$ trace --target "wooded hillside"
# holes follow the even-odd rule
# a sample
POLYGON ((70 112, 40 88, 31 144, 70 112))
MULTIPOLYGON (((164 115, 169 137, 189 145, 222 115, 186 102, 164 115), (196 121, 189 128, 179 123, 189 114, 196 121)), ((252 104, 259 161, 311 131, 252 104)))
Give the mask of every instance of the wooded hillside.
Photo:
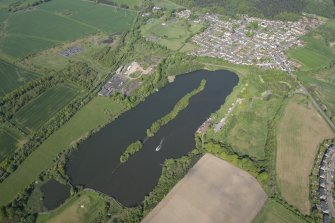
POLYGON ((172 0, 176 3, 182 5, 186 7, 218 7, 223 9, 224 14, 231 16, 238 14, 248 14, 252 16, 258 16, 270 18, 275 18, 283 14, 291 13, 292 14, 299 14, 303 12, 311 13, 330 18, 335 18, 335 0, 172 0))

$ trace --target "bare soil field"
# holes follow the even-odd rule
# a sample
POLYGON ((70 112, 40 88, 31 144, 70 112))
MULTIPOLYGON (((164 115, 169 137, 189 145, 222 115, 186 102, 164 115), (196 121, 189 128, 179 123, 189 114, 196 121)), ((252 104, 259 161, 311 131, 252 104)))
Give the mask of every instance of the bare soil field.
POLYGON ((165 223, 174 223, 178 222, 189 223, 205 223, 209 222, 214 223, 224 223, 235 222, 243 223, 251 222, 262 208, 267 198, 267 196, 256 179, 244 171, 231 165, 227 162, 216 157, 210 154, 205 154, 188 173, 168 194, 144 219, 142 223, 152 223, 156 222, 165 223))
POLYGON ((277 138, 277 153, 276 164, 277 178, 280 190, 284 198, 292 205, 298 208, 303 214, 310 214, 309 189, 309 176, 311 172, 315 156, 316 156, 319 146, 323 140, 334 137, 334 134, 328 125, 304 96, 294 96, 287 106, 279 126, 277 138))

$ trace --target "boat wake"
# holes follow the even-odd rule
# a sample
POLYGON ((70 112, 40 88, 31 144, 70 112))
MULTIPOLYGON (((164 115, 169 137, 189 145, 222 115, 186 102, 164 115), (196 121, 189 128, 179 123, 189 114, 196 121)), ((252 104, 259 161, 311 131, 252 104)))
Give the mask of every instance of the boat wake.
POLYGON ((155 150, 157 151, 161 151, 160 150, 162 147, 162 143, 163 145, 164 138, 162 138, 159 145, 157 146, 155 150))

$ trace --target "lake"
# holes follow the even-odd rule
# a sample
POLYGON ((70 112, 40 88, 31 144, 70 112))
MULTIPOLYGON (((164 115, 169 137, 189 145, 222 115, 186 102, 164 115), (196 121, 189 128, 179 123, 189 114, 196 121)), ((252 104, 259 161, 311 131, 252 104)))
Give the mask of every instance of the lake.
POLYGON ((79 185, 96 190, 109 195, 128 207, 135 206, 141 203, 146 195, 156 186, 162 170, 162 165, 166 159, 182 157, 195 148, 194 134, 198 128, 212 113, 217 111, 239 81, 238 76, 231 72, 223 70, 213 71, 201 70, 177 76, 174 82, 169 84, 155 93, 147 97, 145 101, 128 111, 80 144, 78 150, 72 154, 66 168, 73 185, 79 185), (206 86, 203 91, 191 98, 188 107, 179 113, 177 117, 164 126, 152 137, 145 141, 143 148, 123 164, 118 161, 120 157, 129 144, 146 137, 146 131, 153 122, 170 112, 174 106, 183 96, 199 86, 202 79, 206 80, 206 86), (155 148, 162 142, 161 149, 157 152, 155 148))
POLYGON ((70 188, 72 188, 68 185, 64 185, 53 179, 51 179, 41 186, 41 190, 43 193, 43 204, 48 210, 52 210, 56 208, 64 202, 70 195, 70 188))

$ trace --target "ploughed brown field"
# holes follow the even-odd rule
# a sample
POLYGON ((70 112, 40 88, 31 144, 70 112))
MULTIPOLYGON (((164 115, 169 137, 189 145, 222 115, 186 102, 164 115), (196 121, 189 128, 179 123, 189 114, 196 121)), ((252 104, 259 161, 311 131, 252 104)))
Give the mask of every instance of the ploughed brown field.
POLYGON ((222 223, 236 222, 243 223, 251 222, 262 208, 267 198, 267 196, 256 179, 244 171, 210 154, 205 154, 188 173, 168 194, 144 219, 142 223, 152 223, 156 222, 165 223, 174 223, 178 222, 189 223, 205 223, 209 222, 213 223, 217 222, 222 223))

